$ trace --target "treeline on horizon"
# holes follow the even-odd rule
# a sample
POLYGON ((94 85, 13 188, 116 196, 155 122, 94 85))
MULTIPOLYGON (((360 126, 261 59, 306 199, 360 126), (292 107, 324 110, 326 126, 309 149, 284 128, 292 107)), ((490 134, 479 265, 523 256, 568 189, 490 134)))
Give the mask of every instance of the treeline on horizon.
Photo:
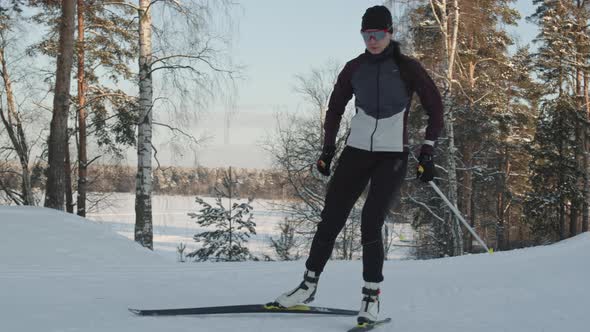
MULTIPOLYGON (((215 196, 216 188, 220 187, 224 174, 228 172, 228 168, 217 167, 213 168, 200 166, 194 167, 163 166, 154 170, 153 189, 155 194, 164 195, 186 195, 215 196)), ((258 199, 291 199, 295 197, 285 177, 278 172, 270 170, 232 167, 232 173, 235 177, 236 184, 234 189, 239 198, 245 198, 252 197, 258 199)), ((88 169, 88 186, 89 192, 106 193, 135 193, 136 167, 124 165, 95 165, 88 169)), ((31 181, 33 189, 44 191, 46 182, 45 169, 42 164, 37 164, 32 168, 31 181)), ((19 178, 8 172, 2 172, 0 176, 0 183, 16 191, 21 184, 19 178)), ((73 190, 77 189, 74 183, 73 190)), ((15 164, 15 168, 19 166, 15 164)))

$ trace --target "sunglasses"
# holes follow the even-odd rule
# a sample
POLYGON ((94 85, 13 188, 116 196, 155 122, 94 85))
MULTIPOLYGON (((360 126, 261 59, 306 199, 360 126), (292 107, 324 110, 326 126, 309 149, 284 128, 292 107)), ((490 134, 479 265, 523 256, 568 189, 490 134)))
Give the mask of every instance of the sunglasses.
POLYGON ((365 42, 369 42, 372 39, 376 39, 374 40, 379 41, 385 38, 387 31, 388 33, 388 28, 383 30, 370 30, 372 31, 365 30, 361 30, 361 34, 365 42))

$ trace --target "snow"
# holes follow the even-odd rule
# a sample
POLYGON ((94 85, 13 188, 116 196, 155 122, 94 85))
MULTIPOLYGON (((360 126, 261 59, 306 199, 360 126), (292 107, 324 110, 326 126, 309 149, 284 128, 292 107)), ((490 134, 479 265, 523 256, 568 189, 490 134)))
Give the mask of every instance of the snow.
MULTIPOLYGON (((140 331, 144 332, 181 331, 344 331, 355 323, 353 317, 308 317, 272 314, 172 317, 136 317, 127 311, 127 307, 144 308, 198 306, 258 303, 265 302, 299 283, 303 270, 303 262, 175 263, 161 254, 143 249, 127 238, 113 231, 109 225, 42 208, 0 207, 0 331, 140 331)), ((485 332, 514 331, 585 331, 590 305, 590 289, 588 285, 590 249, 590 234, 586 233, 554 245, 513 251, 424 261, 387 261, 384 268, 386 280, 382 286, 382 317, 393 317, 393 322, 379 331, 435 331, 439 332, 472 331, 485 332)), ((331 261, 321 278, 315 305, 356 309, 360 302, 361 274, 361 261, 331 261)))
MULTIPOLYGON (((186 244, 185 254, 197 249, 197 244, 193 239, 194 235, 205 230, 197 224, 195 219, 188 216, 189 212, 197 212, 202 208, 195 201, 195 196, 153 195, 152 201, 154 236, 154 250, 173 261, 177 259, 177 248, 180 243, 186 244)), ((135 219, 134 210, 134 195, 127 193, 115 193, 112 198, 109 206, 100 208, 87 216, 91 219, 110 225, 111 229, 133 240, 135 219)), ((276 226, 284 219, 285 214, 272 207, 275 202, 268 200, 254 200, 253 205, 254 221, 257 225, 256 229, 257 233, 250 241, 248 247, 255 255, 260 256, 264 254, 272 255, 269 245, 271 236, 278 237, 276 226)), ((208 204, 215 204, 215 198, 209 197, 203 197, 208 204)), ((239 203, 248 201, 247 200, 233 200, 239 203)), ((228 206, 227 198, 223 203, 228 206)))
MULTIPOLYGON (((193 239, 194 235, 205 230, 196 223, 196 219, 188 217, 188 212, 198 212, 201 207, 195 203, 195 196, 165 195, 153 195, 152 200, 154 243, 154 250, 159 254, 173 261, 178 259, 177 248, 181 242, 186 246, 185 254, 198 249, 198 245, 193 239)), ((278 224, 288 215, 280 209, 280 205, 285 205, 285 201, 275 200, 255 199, 252 204, 254 220, 257 234, 250 239, 247 246, 252 254, 260 258, 267 254, 271 258, 276 256, 270 245, 270 238, 279 238, 278 224)), ((125 193, 113 193, 105 206, 100 206, 92 213, 88 213, 88 218, 109 225, 112 230, 130 239, 134 239, 134 225, 135 221, 134 208, 135 194, 125 193)), ((399 235, 408 240, 414 239, 414 233, 410 224, 395 224, 392 232, 393 243, 397 245, 407 244, 399 239, 399 235)), ((402 246, 392 246, 388 254, 388 259, 406 259, 410 254, 410 248, 402 246)), ((202 197, 208 204, 215 204, 215 197, 202 197)), ((227 199, 223 199, 224 206, 229 206, 227 199)), ((247 202, 242 199, 233 202, 247 202)))

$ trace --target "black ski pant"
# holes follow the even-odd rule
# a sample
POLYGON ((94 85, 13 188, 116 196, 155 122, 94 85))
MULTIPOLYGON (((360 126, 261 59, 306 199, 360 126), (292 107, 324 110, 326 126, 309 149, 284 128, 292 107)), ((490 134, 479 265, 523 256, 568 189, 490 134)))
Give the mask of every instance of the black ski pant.
POLYGON ((306 268, 320 274, 332 253, 336 238, 344 226, 353 207, 359 197, 370 181, 368 195, 362 210, 361 221, 361 238, 363 262, 363 279, 368 282, 383 282, 383 273, 384 249, 382 237, 382 228, 384 223, 386 212, 395 196, 399 194, 400 188, 406 175, 407 167, 408 152, 372 152, 347 146, 342 152, 327 191, 324 208, 321 214, 321 221, 318 225, 306 264, 306 268))

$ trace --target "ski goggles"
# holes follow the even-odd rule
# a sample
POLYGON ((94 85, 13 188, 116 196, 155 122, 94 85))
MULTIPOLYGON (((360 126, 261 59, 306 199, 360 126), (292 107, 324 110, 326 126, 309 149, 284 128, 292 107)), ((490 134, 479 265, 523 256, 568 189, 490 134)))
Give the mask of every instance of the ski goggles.
POLYGON ((369 42, 372 39, 376 39, 374 40, 379 41, 385 38, 387 31, 388 33, 388 28, 383 30, 361 30, 361 34, 365 42, 369 42))

